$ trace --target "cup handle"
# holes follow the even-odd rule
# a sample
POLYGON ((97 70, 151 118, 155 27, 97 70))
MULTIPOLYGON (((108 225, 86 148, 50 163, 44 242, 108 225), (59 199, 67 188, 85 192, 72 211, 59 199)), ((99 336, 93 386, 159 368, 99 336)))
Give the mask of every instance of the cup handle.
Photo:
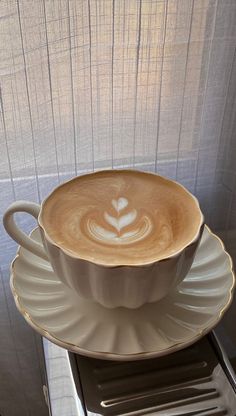
POLYGON ((20 245, 34 254, 44 259, 44 260, 48 260, 48 257, 42 245, 32 239, 22 231, 19 229, 14 220, 14 213, 19 212, 25 212, 31 214, 37 221, 40 210, 40 205, 32 202, 22 201, 18 201, 11 204, 8 208, 3 217, 3 223, 5 228, 7 232, 11 237, 14 240, 20 245))

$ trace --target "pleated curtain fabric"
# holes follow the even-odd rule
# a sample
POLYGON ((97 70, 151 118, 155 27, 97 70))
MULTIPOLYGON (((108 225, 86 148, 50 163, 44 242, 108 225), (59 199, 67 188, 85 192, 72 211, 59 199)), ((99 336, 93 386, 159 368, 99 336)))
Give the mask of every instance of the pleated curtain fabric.
MULTIPOLYGON (((236 136, 236 67, 235 56, 236 34, 236 0, 1 0, 0 5, 0 129, 1 150, 0 157, 0 209, 1 215, 12 201, 22 199, 39 202, 59 183, 76 175, 95 170, 111 168, 130 168, 153 171, 179 181, 199 198, 207 223, 222 236, 232 255, 236 256, 236 136)), ((0 319, 4 327, 5 341, 0 343, 0 376, 2 369, 7 373, 4 392, 0 394, 0 404, 7 414, 21 415, 31 411, 40 396, 22 396, 23 387, 19 380, 24 376, 22 366, 28 370, 27 357, 35 355, 36 361, 35 337, 15 310, 8 285, 9 263, 16 250, 16 245, 7 235, 0 224, 0 260, 1 264, 0 319), (12 411, 13 402, 4 396, 10 384, 10 374, 18 396, 19 413, 12 411), (18 379, 8 368, 13 361, 18 379), (28 356, 20 353, 21 349, 28 351, 28 356)), ((24 230, 31 231, 33 224, 32 219, 22 214, 18 219, 24 230)), ((24 383, 30 387, 35 379, 36 366, 24 383)))

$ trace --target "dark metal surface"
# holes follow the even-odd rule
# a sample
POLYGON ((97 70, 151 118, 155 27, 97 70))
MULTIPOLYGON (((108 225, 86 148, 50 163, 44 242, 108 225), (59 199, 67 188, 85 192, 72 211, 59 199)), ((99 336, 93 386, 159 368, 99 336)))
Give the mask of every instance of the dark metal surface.
POLYGON ((233 369, 226 353, 219 339, 214 331, 211 331, 208 335, 209 342, 210 342, 215 353, 233 389, 236 394, 236 375, 234 369, 233 369))
POLYGON ((115 362, 92 359, 73 354, 69 354, 78 394, 85 406, 84 412, 90 415, 109 415, 143 414, 167 416, 192 416, 196 415, 207 416, 236 415, 236 408, 235 381, 232 369, 222 348, 213 334, 186 349, 161 358, 132 362, 115 362))

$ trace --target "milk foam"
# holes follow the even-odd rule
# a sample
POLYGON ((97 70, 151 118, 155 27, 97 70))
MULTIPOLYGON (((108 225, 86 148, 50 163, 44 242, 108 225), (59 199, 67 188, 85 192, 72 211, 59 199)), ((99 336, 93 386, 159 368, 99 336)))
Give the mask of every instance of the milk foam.
POLYGON ((43 206, 42 217, 42 224, 51 240, 74 256, 100 263, 116 265, 123 264, 136 264, 147 263, 167 257, 186 244, 193 238, 198 229, 201 216, 200 211, 194 198, 182 187, 157 175, 134 171, 102 171, 94 174, 81 176, 70 181, 57 188, 46 200, 43 206))
POLYGON ((135 209, 127 210, 124 214, 124 210, 129 204, 128 198, 121 197, 117 199, 112 199, 111 203, 115 210, 116 211, 114 216, 109 213, 110 212, 105 211, 103 216, 106 223, 104 227, 98 224, 96 220, 95 221, 89 218, 87 220, 87 231, 91 239, 106 243, 111 245, 116 244, 133 244, 147 237, 150 233, 153 227, 151 219, 146 214, 139 218, 138 211, 135 209), (126 230, 129 225, 129 231, 126 230), (112 227, 112 232, 109 228, 112 227))

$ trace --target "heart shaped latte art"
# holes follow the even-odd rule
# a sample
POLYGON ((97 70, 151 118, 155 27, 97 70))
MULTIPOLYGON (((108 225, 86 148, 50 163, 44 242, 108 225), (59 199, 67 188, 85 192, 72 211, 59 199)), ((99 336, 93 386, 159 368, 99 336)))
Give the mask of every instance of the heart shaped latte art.
POLYGON ((94 220, 89 218, 87 223, 87 227, 90 237, 98 241, 110 244, 129 244, 143 239, 150 233, 153 227, 151 219, 146 215, 144 215, 140 218, 136 209, 129 209, 129 203, 128 199, 124 197, 121 197, 117 199, 112 199, 111 204, 117 215, 113 215, 105 210, 103 217, 108 227, 105 227, 94 220))
POLYGON ((127 207, 128 203, 128 200, 126 198, 122 197, 118 198, 117 200, 113 199, 112 198, 112 202, 111 200, 113 206, 118 213, 122 210, 127 207))

